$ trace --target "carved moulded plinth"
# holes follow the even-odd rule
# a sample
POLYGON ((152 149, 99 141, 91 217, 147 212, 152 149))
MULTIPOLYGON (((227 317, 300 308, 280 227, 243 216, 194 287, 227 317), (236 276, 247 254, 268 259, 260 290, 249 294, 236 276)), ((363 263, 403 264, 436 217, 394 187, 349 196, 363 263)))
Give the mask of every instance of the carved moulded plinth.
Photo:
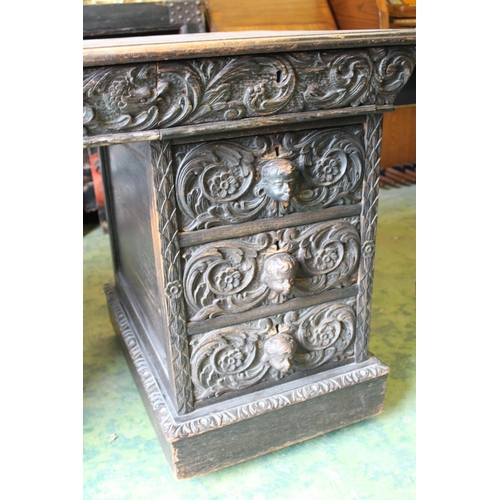
POLYGON ((368 352, 378 192, 382 113, 391 110, 395 96, 410 76, 415 64, 414 30, 345 34, 340 39, 327 34, 252 36, 226 35, 235 42, 231 47, 217 34, 206 35, 186 46, 183 38, 169 37, 170 45, 115 42, 89 45, 85 53, 84 90, 84 145, 107 145, 101 151, 116 284, 106 286, 110 315, 144 402, 175 476, 184 478, 214 470, 373 416, 382 411, 388 368, 368 352), (234 445, 243 434, 246 446, 234 445))

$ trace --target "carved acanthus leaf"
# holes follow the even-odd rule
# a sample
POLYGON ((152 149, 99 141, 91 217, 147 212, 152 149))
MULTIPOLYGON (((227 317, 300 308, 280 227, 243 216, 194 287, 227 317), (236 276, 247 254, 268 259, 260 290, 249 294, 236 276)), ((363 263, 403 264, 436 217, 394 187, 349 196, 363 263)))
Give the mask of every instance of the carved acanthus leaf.
POLYGON ((384 48, 298 52, 276 55, 203 58, 187 62, 175 61, 85 69, 83 86, 84 116, 84 134, 93 135, 165 128, 177 125, 223 121, 285 113, 330 109, 367 104, 391 104, 410 76, 415 66, 415 48, 411 46, 394 48, 384 48))

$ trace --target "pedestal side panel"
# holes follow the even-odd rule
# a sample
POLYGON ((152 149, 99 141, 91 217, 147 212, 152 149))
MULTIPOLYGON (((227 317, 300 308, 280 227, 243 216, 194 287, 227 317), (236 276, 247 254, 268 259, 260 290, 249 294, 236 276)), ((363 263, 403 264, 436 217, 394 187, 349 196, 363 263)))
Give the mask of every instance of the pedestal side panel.
POLYGON ((108 166, 110 181, 111 208, 114 224, 112 235, 114 239, 116 274, 116 282, 124 301, 129 315, 143 325, 143 331, 149 332, 147 337, 141 340, 157 366, 158 374, 169 392, 171 375, 168 371, 170 364, 168 350, 165 346, 165 309, 163 299, 163 286, 161 272, 161 259, 157 215, 153 182, 153 173, 149 143, 138 143, 131 145, 115 145, 108 148, 108 166))

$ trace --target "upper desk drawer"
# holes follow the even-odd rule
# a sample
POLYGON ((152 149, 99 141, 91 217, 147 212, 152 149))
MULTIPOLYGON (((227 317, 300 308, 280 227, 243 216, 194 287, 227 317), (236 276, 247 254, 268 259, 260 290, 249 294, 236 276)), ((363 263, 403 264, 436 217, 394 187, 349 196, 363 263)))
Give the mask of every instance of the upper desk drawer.
POLYGON ((361 202, 364 161, 363 129, 362 125, 247 137, 174 146, 172 151, 175 167, 175 175, 179 229, 184 232, 242 223, 258 219, 279 217, 300 212, 319 210, 339 205, 357 204, 361 202))

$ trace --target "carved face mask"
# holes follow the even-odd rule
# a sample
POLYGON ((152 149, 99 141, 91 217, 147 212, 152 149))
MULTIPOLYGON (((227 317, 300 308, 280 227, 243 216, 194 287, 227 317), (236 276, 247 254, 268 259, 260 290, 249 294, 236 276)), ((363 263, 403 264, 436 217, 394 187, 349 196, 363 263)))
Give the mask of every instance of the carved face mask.
POLYGON ((293 164, 287 160, 283 159, 274 159, 264 164, 261 169, 262 180, 261 181, 263 189, 267 196, 277 201, 288 202, 292 196, 297 174, 296 170, 293 164))
POLYGON ((286 372, 290 370, 291 364, 291 360, 293 357, 296 347, 295 341, 290 335, 282 334, 280 333, 268 339, 264 345, 265 357, 271 366, 271 367, 280 372, 286 372))
POLYGON ((262 280, 269 288, 275 292, 287 295, 290 293, 294 282, 297 269, 297 263, 295 259, 292 255, 285 253, 278 253, 267 258, 264 264, 263 271, 262 280))

